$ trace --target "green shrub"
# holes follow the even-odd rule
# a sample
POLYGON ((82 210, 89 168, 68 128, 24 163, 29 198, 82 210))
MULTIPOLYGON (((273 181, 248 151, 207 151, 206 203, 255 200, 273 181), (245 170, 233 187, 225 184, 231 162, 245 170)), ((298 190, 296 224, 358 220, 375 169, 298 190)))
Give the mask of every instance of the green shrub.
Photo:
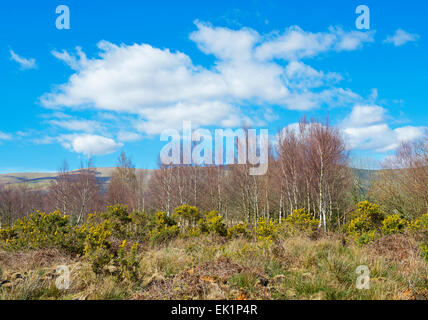
POLYGON ((138 252, 138 243, 134 243, 127 249, 127 242, 128 241, 124 240, 118 250, 117 256, 114 260, 114 264, 118 269, 118 276, 119 280, 128 280, 134 282, 139 280, 139 275, 140 261, 137 256, 138 252))
POLYGON ((142 240, 146 237, 149 231, 150 219, 148 215, 143 212, 137 211, 135 211, 130 214, 131 220, 131 235, 128 239, 142 240))
POLYGON ((228 238, 238 238, 240 237, 249 238, 251 234, 250 230, 248 228, 248 223, 238 223, 238 224, 231 226, 233 227, 228 228, 227 233, 228 238))
POLYGON ((18 236, 17 232, 12 228, 8 227, 4 228, 1 228, 0 231, 0 242, 7 244, 10 244, 12 240, 16 239, 18 236))
POLYGON ((87 251, 86 250, 85 258, 90 264, 92 268, 92 271, 97 275, 101 275, 106 273, 105 267, 110 263, 113 258, 113 254, 109 252, 109 250, 105 248, 101 247, 99 247, 93 250, 87 251))
POLYGON ((396 214, 388 216, 385 220, 384 218, 383 222, 382 233, 386 235, 401 233, 403 233, 406 225, 406 220, 402 219, 400 215, 396 214))
POLYGON ((356 244, 360 246, 366 245, 371 243, 377 239, 378 237, 378 235, 376 231, 374 230, 372 231, 364 232, 357 234, 354 235, 354 239, 356 244))
POLYGON ((201 236, 203 232, 202 231, 200 225, 193 227, 188 230, 187 232, 183 232, 182 235, 183 238, 186 238, 197 237, 201 236))
POLYGON ((179 235, 180 231, 179 227, 176 225, 172 225, 174 226, 165 226, 161 228, 154 229, 150 231, 148 236, 149 240, 152 244, 157 243, 166 242, 164 241, 170 240, 175 238, 179 235))

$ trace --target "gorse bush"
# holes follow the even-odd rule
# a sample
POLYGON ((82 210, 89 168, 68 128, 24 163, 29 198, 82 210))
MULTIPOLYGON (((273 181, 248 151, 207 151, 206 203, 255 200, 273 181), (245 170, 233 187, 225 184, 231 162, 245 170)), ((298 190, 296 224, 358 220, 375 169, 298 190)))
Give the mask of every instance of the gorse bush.
POLYGON ((184 228, 194 227, 198 221, 202 218, 202 216, 198 209, 194 206, 190 206, 190 205, 185 204, 176 208, 173 216, 179 221, 180 225, 184 228))
POLYGON ((147 235, 149 225, 150 221, 150 217, 143 212, 135 211, 131 213, 128 211, 128 207, 123 205, 116 205, 112 206, 108 206, 107 211, 100 213, 89 214, 88 219, 88 223, 96 224, 96 223, 100 224, 104 221, 108 221, 112 227, 112 236, 118 239, 140 239, 147 235))
MULTIPOLYGON (((109 240, 112 233, 113 226, 109 220, 104 220, 100 223, 95 223, 90 219, 86 224, 79 226, 71 226, 69 216, 63 215, 58 211, 50 213, 45 213, 37 212, 22 220, 17 220, 12 227, 4 229, 0 229, 0 238, 9 249, 29 249, 55 247, 74 254, 84 255, 92 251, 99 249, 108 249, 111 244, 109 240)), ((95 219, 95 214, 92 219, 95 219)))
POLYGON ((31 214, 26 218, 17 220, 13 226, 8 228, 0 229, 0 238, 9 249, 31 249, 40 248, 57 247, 68 250, 73 253, 78 253, 83 249, 83 245, 82 241, 84 237, 75 236, 75 228, 69 224, 70 216, 63 215, 58 211, 47 213, 37 211, 35 214, 31 214))
MULTIPOLYGON (((268 246, 282 235, 312 234, 319 225, 319 220, 305 209, 294 210, 280 225, 277 220, 260 218, 252 229, 245 223, 239 223, 228 227, 222 215, 215 211, 202 214, 196 207, 185 205, 178 207, 171 216, 162 211, 154 213, 153 217, 137 211, 130 213, 125 205, 109 206, 105 212, 90 214, 84 224, 72 226, 69 216, 63 215, 58 211, 47 213, 38 212, 16 222, 13 226, 0 229, 0 247, 10 250, 28 250, 40 248, 55 248, 80 256, 90 264, 95 274, 111 274, 121 281, 125 280, 136 281, 139 277, 139 265, 138 252, 139 244, 146 243, 154 246, 179 237, 186 238, 213 235, 230 239, 237 238, 251 239, 255 235, 261 246, 268 246)), ((420 241, 420 252, 424 258, 428 259, 428 213, 412 221, 407 222, 400 216, 395 214, 386 217, 377 205, 365 201, 357 204, 357 209, 352 215, 352 219, 347 227, 347 233, 354 238, 356 244, 362 246, 372 242, 380 236, 406 232, 406 225, 412 234, 420 241)))
POLYGON ((138 243, 134 243, 127 249, 127 242, 125 239, 120 246, 118 250, 118 254, 114 261, 114 264, 117 268, 117 275, 120 280, 125 280, 135 281, 139 280, 139 273, 140 261, 137 256, 138 252, 138 243))
POLYGON ((97 248, 95 249, 89 250, 85 252, 85 256, 84 257, 90 264, 94 273, 97 275, 102 275, 106 273, 105 267, 111 262, 114 257, 114 254, 110 252, 111 251, 105 248, 97 248))
POLYGON ((206 213, 204 219, 200 220, 201 230, 206 233, 213 234, 215 234, 223 237, 227 235, 227 228, 223 218, 224 217, 220 215, 219 216, 218 211, 211 211, 207 213, 206 213))
POLYGON ((130 215, 132 221, 131 222, 131 229, 130 231, 131 235, 129 239, 139 240, 144 239, 149 231, 150 220, 151 222, 150 216, 143 212, 139 211, 133 211, 130 215))
POLYGON ((305 209, 299 209, 293 211, 293 213, 288 216, 284 221, 286 227, 289 232, 294 233, 298 232, 301 233, 310 233, 314 232, 317 228, 319 224, 319 220, 315 219, 315 217, 305 209))
POLYGON ((251 236, 251 232, 248 228, 248 223, 239 223, 235 225, 234 225, 229 228, 228 227, 227 234, 228 238, 237 238, 241 237, 248 238, 251 236))
POLYGON ((401 233, 403 233, 405 229, 406 225, 406 220, 402 219, 400 215, 396 214, 388 216, 386 219, 383 220, 382 225, 383 223, 382 229, 382 233, 386 235, 401 233))
POLYGON ((157 228, 150 231, 148 237, 149 240, 152 244, 164 242, 172 239, 175 238, 179 235, 180 231, 179 227, 176 225, 172 225, 174 226, 166 226, 162 228, 157 228))
POLYGON ((271 241, 277 237, 279 232, 279 225, 277 221, 271 219, 267 219, 259 218, 256 225, 256 231, 257 239, 260 240, 264 240, 271 241))
POLYGON ((166 212, 157 212, 153 217, 150 226, 150 230, 148 234, 148 239, 152 244, 166 241, 177 237, 180 232, 179 228, 176 221, 171 217, 168 216, 166 212))
POLYGON ((169 217, 167 213, 163 211, 159 211, 161 212, 156 212, 153 217, 150 224, 150 229, 152 229, 168 227, 177 225, 177 222, 171 217, 169 217))
POLYGON ((428 264, 428 240, 423 240, 425 241, 421 243, 420 247, 422 255, 422 257, 428 264))
POLYGON ((380 227, 382 222, 383 221, 385 217, 385 213, 381 210, 379 205, 366 201, 362 201, 357 204, 357 209, 352 215, 352 217, 357 217, 362 216, 367 217, 373 227, 373 228, 380 227))
POLYGON ((375 229, 373 225, 368 217, 364 215, 362 215, 351 220, 351 221, 348 226, 348 233, 352 235, 361 234, 375 229))
POLYGON ((408 226, 411 232, 428 237, 428 213, 421 216, 421 217, 414 220, 408 222, 408 226))
MULTIPOLYGON (((155 236, 146 234, 149 226, 149 217, 143 213, 136 211, 129 213, 127 206, 116 205, 107 207, 107 211, 100 214, 95 213, 89 216, 88 222, 78 229, 79 232, 86 234, 85 241, 84 256, 90 263, 95 274, 113 273, 119 280, 123 280, 127 279, 133 281, 137 280, 139 263, 137 257, 138 245, 137 241, 127 249, 127 239, 137 239, 144 240, 146 237, 155 236), (113 246, 112 241, 121 241, 122 243, 118 248, 113 246), (113 266, 114 272, 107 266, 113 266)), ((158 215, 153 218, 152 225, 161 228, 166 222, 170 224, 169 220, 164 220, 162 215, 158 215)))
POLYGON ((361 246, 369 244, 375 241, 378 237, 378 233, 374 230, 371 231, 363 232, 359 234, 355 234, 354 240, 357 245, 361 246))
POLYGON ((111 225, 111 229, 113 234, 116 238, 129 238, 131 234, 130 230, 132 219, 128 212, 128 207, 121 205, 117 205, 113 206, 108 206, 106 212, 101 213, 101 217, 111 225))
POLYGON ((111 243, 109 239, 112 234, 112 225, 109 220, 105 220, 100 224, 92 225, 94 226, 88 225, 84 225, 77 230, 86 235, 85 239, 85 243, 84 254, 87 254, 93 251, 100 249, 108 249, 111 247, 111 243))
POLYGON ((352 215, 352 219, 347 228, 348 234, 352 236, 356 244, 362 246, 371 243, 382 235, 389 235, 402 233, 406 232, 406 228, 407 226, 410 232, 416 239, 422 240, 421 249, 422 255, 426 256, 426 245, 425 240, 428 236, 428 214, 423 215, 419 218, 407 222, 400 214, 393 214, 386 217, 378 205, 364 201, 357 204, 357 210, 352 215))
POLYGON ((421 244, 420 245, 421 253, 424 260, 428 262, 428 212, 420 217, 408 222, 408 227, 410 231, 410 233, 414 235, 416 239, 422 240, 421 244))
POLYGON ((353 236, 356 243, 362 245, 370 243, 374 241, 377 237, 377 233, 382 225, 385 215, 377 204, 374 204, 367 201, 363 201, 357 204, 357 210, 351 214, 352 219, 349 224, 347 230, 349 235, 353 236))

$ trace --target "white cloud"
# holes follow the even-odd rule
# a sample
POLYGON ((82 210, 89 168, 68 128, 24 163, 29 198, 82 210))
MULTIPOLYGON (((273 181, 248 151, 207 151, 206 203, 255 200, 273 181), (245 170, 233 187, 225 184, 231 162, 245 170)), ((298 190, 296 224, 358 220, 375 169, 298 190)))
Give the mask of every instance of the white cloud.
POLYGON ((181 52, 155 48, 147 44, 118 45, 105 41, 98 43, 99 57, 88 58, 79 47, 75 56, 65 51, 52 51, 53 55, 67 64, 76 71, 65 84, 61 85, 55 90, 42 96, 41 101, 45 107, 70 107, 76 110, 90 108, 141 117, 138 128, 145 133, 158 134, 166 127, 181 127, 181 120, 190 120, 196 125, 212 125, 233 126, 240 125, 249 108, 267 108, 275 106, 298 110, 308 110, 328 104, 353 103, 360 100, 359 96, 348 89, 335 86, 342 78, 339 74, 322 72, 294 59, 314 56, 323 52, 332 51, 354 50, 373 40, 372 32, 346 32, 337 28, 331 28, 325 33, 311 33, 294 26, 278 37, 266 37, 249 28, 237 30, 214 27, 206 23, 196 22, 197 30, 189 35, 201 51, 215 56, 215 65, 209 69, 194 64, 189 56, 181 52), (292 59, 286 67, 273 59, 292 59))
POLYGON ((71 56, 68 52, 64 50, 61 52, 54 50, 51 52, 53 56, 60 60, 64 61, 70 68, 77 71, 87 64, 87 59, 86 54, 82 51, 81 47, 76 47, 76 51, 79 58, 78 60, 75 56, 71 56))
POLYGON ((335 33, 338 40, 333 49, 339 52, 342 51, 351 51, 359 49, 363 47, 364 43, 370 43, 374 42, 374 36, 375 32, 373 31, 366 32, 356 31, 346 32, 339 28, 335 28, 337 29, 333 29, 333 33, 335 33))
POLYGON ((323 86, 329 84, 333 84, 342 80, 343 79, 341 75, 337 73, 332 72, 325 74, 324 72, 315 70, 315 69, 299 61, 292 61, 285 67, 285 74, 287 81, 288 86, 292 88, 313 88, 323 86))
POLYGON ((84 106, 89 104, 99 109, 140 114, 148 109, 169 107, 180 102, 192 102, 196 103, 215 100, 232 101, 252 98, 267 102, 284 97, 288 92, 280 80, 281 68, 275 65, 267 66, 254 64, 246 66, 242 64, 226 65, 222 64, 214 71, 194 66, 188 56, 179 52, 173 53, 166 49, 161 50, 145 44, 128 46, 124 45, 118 46, 102 41, 99 45, 101 59, 89 60, 87 67, 80 65, 81 71, 72 76, 67 84, 60 87, 58 93, 49 94, 42 97, 42 101, 45 106, 84 106))
POLYGON ((396 134, 399 141, 410 141, 415 140, 420 138, 426 134, 428 129, 427 127, 423 127, 405 126, 406 127, 401 127, 394 130, 396 134))
POLYGON ((183 121, 188 120, 192 120, 192 127, 196 128, 200 126, 208 126, 214 123, 216 123, 223 127, 234 127, 242 125, 242 121, 244 121, 245 117, 237 112, 233 106, 222 102, 215 101, 198 104, 187 104, 179 103, 173 106, 164 108, 159 110, 146 110, 142 113, 145 119, 137 124, 138 129, 149 134, 157 134, 168 128, 181 129, 183 125, 183 121))
MULTIPOLYGON (((356 106, 348 117, 344 120, 340 126, 342 128, 348 148, 355 150, 369 150, 381 153, 395 150, 399 146, 401 142, 413 141, 422 137, 427 133, 428 127, 420 127, 408 126, 391 129, 389 125, 385 122, 385 118, 386 110, 378 106, 356 106), (373 110, 373 121, 366 121, 365 116, 370 117, 369 110, 373 110)), ((277 134, 271 138, 272 145, 277 146, 283 134, 288 130, 294 131, 298 135, 300 131, 300 123, 291 123, 285 127, 277 134)), ((317 125, 323 125, 318 122, 317 125)))
POLYGON ((57 141, 58 139, 54 137, 48 136, 43 136, 45 137, 40 137, 32 140, 33 143, 37 145, 40 145, 51 144, 57 141))
POLYGON ((59 137, 59 139, 63 146, 71 151, 89 156, 100 155, 104 155, 112 153, 116 151, 124 145, 116 142, 112 139, 108 138, 97 135, 84 134, 80 135, 76 134, 71 135, 63 135, 59 137))
POLYGON ((418 127, 410 126, 400 127, 393 129, 388 125, 386 117, 386 110, 378 105, 364 106, 360 106, 356 105, 353 109, 349 116, 345 118, 341 125, 348 143, 352 149, 367 150, 374 150, 381 153, 394 150, 399 146, 401 142, 411 141, 422 137, 426 133, 427 127, 418 127))
POLYGON ((383 121, 385 118, 386 110, 380 106, 374 105, 356 105, 353 109, 348 117, 344 121, 344 126, 349 127, 360 127, 365 126, 383 121))
POLYGON ((209 24, 200 22, 195 22, 198 30, 190 34, 190 39, 196 43, 201 51, 207 54, 212 54, 222 60, 237 60, 237 58, 248 61, 248 60, 252 60, 252 52, 254 47, 261 39, 260 35, 254 30, 247 28, 243 28, 240 30, 234 30, 219 27, 215 28, 209 24))
POLYGON ((344 132, 348 140, 349 145, 352 149, 371 150, 375 150, 379 152, 390 150, 394 149, 395 139, 392 131, 387 124, 377 124, 364 127, 365 126, 357 127, 349 127, 344 129, 344 132))
POLYGON ((117 134, 117 139, 122 142, 130 142, 137 141, 142 139, 142 136, 139 134, 134 132, 124 131, 119 131, 118 136, 117 134))
POLYGON ((277 58, 281 58, 287 60, 293 60, 312 57, 328 51, 346 51, 355 50, 361 47, 365 42, 374 42, 374 32, 362 32, 356 31, 346 32, 339 28, 335 28, 331 27, 328 32, 321 32, 317 33, 307 32, 296 26, 292 26, 282 34, 275 35, 271 40, 264 43, 256 49, 256 57, 262 60, 268 60, 277 58))
POLYGON ((391 43, 395 45, 393 46, 401 46, 409 42, 413 42, 418 40, 421 37, 417 34, 412 34, 407 32, 402 29, 398 29, 393 36, 389 36, 383 41, 386 43, 391 43))
POLYGON ((10 50, 10 59, 16 62, 20 65, 21 70, 34 69, 38 68, 37 67, 35 59, 31 58, 32 59, 29 59, 22 57, 17 54, 12 50, 10 50))
POLYGON ((48 122, 52 125, 60 127, 67 130, 74 131, 93 132, 101 128, 100 124, 98 122, 90 120, 52 120, 48 122))
POLYGON ((320 106, 327 106, 332 107, 349 105, 362 99, 356 94, 349 89, 335 88, 327 89, 318 92, 313 92, 305 89, 291 93, 284 101, 285 106, 289 109, 294 110, 309 110, 314 109, 320 106))
POLYGON ((12 138, 12 136, 11 135, 0 131, 0 141, 3 140, 11 140, 12 138))

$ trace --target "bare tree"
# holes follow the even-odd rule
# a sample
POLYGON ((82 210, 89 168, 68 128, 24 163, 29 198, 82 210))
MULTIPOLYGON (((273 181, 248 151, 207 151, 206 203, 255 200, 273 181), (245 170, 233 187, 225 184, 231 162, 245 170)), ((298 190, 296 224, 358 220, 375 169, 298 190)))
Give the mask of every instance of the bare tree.
POLYGON ((146 199, 146 186, 148 178, 147 177, 147 173, 142 170, 136 173, 136 209, 143 212, 145 211, 146 199))
POLYGON ((56 179, 52 181, 49 187, 48 195, 47 204, 48 209, 52 211, 55 210, 60 210, 64 214, 71 214, 71 206, 72 198, 71 200, 72 188, 71 175, 69 169, 68 164, 65 160, 62 165, 58 170, 56 179))
POLYGON ((288 208, 288 212, 292 212, 294 209, 305 208, 317 214, 320 220, 320 227, 327 231, 327 220, 337 220, 343 206, 342 200, 350 185, 350 172, 347 166, 348 157, 343 140, 338 130, 330 126, 327 121, 323 124, 315 122, 308 123, 305 118, 301 120, 297 128, 285 128, 279 135, 279 140, 277 149, 278 155, 278 163, 281 179, 280 211, 279 215, 281 216, 284 208, 288 208))
POLYGON ((99 184, 98 184, 95 171, 91 165, 90 159, 85 167, 82 162, 80 169, 75 171, 70 171, 65 161, 59 170, 56 179, 51 182, 46 199, 46 208, 50 211, 59 210, 64 214, 71 215, 74 222, 78 224, 82 222, 85 217, 90 213, 96 211, 102 207, 102 203, 99 184))
POLYGON ((101 202, 99 185, 97 181, 95 170, 91 166, 91 160, 89 160, 86 167, 82 163, 80 169, 75 173, 73 175, 71 180, 72 188, 71 192, 72 196, 72 209, 73 213, 76 217, 77 224, 79 224, 85 216, 86 217, 89 213, 96 211, 100 206, 101 202))
POLYGON ((30 214, 43 207, 43 198, 44 192, 31 186, 26 182, 13 185, 0 185, 0 225, 10 225, 17 219, 21 219, 26 217, 30 214))
POLYGON ((428 209, 428 135, 422 139, 414 142, 410 142, 402 143, 396 151, 395 156, 387 159, 382 165, 383 170, 379 171, 376 179, 372 186, 371 193, 384 207, 387 211, 399 213, 411 218, 426 213, 428 209))
POLYGON ((148 184, 149 196, 149 205, 152 211, 161 210, 165 211, 169 216, 172 208, 173 178, 172 165, 164 165, 159 160, 159 168, 153 174, 148 184))
POLYGON ((114 170, 112 174, 110 182, 107 189, 107 200, 108 204, 112 205, 117 204, 125 204, 133 209, 137 207, 136 190, 137 192, 137 180, 136 171, 134 166, 131 161, 123 151, 118 158, 117 166, 114 170))

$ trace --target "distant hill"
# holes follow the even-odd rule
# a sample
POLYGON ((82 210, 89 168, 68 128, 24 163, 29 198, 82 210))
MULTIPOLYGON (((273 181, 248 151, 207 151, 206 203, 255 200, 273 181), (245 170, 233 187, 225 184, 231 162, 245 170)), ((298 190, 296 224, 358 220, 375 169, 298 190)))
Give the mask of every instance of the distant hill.
MULTIPOLYGON (((58 172, 27 172, 25 173, 16 173, 0 174, 0 184, 17 185, 15 184, 26 183, 35 188, 40 189, 46 189, 49 185, 51 181, 55 180, 58 175, 58 172)), ((94 168, 98 181, 102 186, 106 186, 110 179, 115 167, 104 167, 102 168, 94 168)), ((136 169, 137 172, 148 172, 149 176, 153 170, 140 169, 136 169)))
MULTIPOLYGON (((30 172, 28 173, 16 173, 0 174, 0 184, 8 184, 14 185, 22 183, 26 183, 35 188, 40 189, 46 189, 53 180, 57 178, 58 172, 30 172)), ((360 182, 364 189, 366 190, 377 171, 375 170, 356 169, 352 168, 353 172, 355 176, 360 182)), ((101 168, 95 168, 97 179, 103 188, 105 188, 110 180, 112 174, 115 168, 113 167, 103 167, 101 168)), ((143 169, 136 169, 137 172, 146 172, 149 178, 155 170, 143 169)))
POLYGON ((356 182, 360 183, 361 188, 364 193, 368 191, 369 188, 371 183, 375 177, 379 170, 372 170, 362 169, 352 168, 352 169, 356 182))
POLYGON ((382 170, 372 170, 362 169, 352 168, 352 170, 355 176, 359 177, 362 181, 369 181, 375 177, 377 173, 381 171, 382 170))

